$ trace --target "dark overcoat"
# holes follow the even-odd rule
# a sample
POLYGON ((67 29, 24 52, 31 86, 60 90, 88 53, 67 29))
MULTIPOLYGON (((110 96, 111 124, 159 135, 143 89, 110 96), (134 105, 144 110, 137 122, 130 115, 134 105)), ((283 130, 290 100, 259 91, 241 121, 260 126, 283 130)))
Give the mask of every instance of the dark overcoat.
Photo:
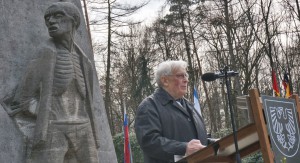
POLYGON ((153 94, 142 101, 138 108, 135 123, 135 130, 138 142, 144 153, 144 163, 167 163, 174 162, 174 155, 185 155, 187 143, 193 139, 199 139, 203 145, 207 145, 208 142, 206 129, 202 118, 194 108, 193 104, 184 99, 183 106, 184 104, 186 109, 184 109, 162 88, 158 88, 153 94))

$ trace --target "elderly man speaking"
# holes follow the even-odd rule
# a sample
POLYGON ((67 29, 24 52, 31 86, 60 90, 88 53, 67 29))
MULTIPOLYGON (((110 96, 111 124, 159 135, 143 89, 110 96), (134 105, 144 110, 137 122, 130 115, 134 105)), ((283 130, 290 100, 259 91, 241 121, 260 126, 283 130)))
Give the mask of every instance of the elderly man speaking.
POLYGON ((144 163, 167 163, 174 162, 174 155, 188 155, 203 148, 208 144, 207 133, 204 122, 202 118, 195 109, 192 103, 188 102, 184 97, 187 92, 188 82, 187 63, 183 61, 165 61, 158 65, 158 67, 155 76, 156 81, 159 87, 154 93, 142 101, 138 108, 138 109, 135 121, 135 129, 137 138, 144 155, 144 163))

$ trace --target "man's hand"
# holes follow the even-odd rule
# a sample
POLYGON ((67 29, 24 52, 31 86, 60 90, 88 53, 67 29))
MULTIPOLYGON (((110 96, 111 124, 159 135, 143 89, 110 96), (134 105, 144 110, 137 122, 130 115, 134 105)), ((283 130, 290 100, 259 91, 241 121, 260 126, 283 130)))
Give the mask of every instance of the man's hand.
POLYGON ((207 146, 202 145, 200 141, 201 140, 194 139, 192 140, 189 142, 188 142, 186 150, 186 155, 189 155, 197 151, 206 147, 207 146))

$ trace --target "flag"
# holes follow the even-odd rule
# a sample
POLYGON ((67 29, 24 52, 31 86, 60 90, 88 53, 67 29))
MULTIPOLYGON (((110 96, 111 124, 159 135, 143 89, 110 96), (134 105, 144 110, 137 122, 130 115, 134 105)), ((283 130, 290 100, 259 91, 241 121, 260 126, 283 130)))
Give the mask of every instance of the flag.
POLYGON ((272 67, 272 78, 273 90, 276 97, 279 97, 280 95, 279 88, 277 82, 275 71, 274 71, 272 67))
POLYGON ((285 93, 285 97, 288 98, 291 96, 290 90, 290 86, 289 83, 288 74, 286 73, 284 73, 284 77, 282 83, 284 87, 285 93))
POLYGON ((197 112, 201 115, 202 115, 200 105, 197 91, 195 87, 194 88, 194 106, 197 112))
POLYGON ((127 116, 126 109, 124 109, 124 130, 123 128, 124 132, 124 163, 130 163, 132 162, 131 151, 130 142, 129 135, 128 120, 127 116))

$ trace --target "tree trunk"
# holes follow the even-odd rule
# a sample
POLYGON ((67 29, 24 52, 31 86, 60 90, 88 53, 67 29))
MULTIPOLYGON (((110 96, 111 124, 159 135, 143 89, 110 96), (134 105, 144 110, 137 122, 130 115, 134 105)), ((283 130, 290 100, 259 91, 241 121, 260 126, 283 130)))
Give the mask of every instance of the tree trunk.
POLYGON ((193 68, 191 58, 190 46, 188 41, 188 37, 186 31, 184 23, 184 16, 182 12, 182 7, 183 6, 179 5, 180 9, 179 7, 179 14, 181 23, 181 27, 183 32, 184 40, 186 50, 188 59, 188 71, 190 75, 189 81, 190 85, 190 96, 189 96, 191 100, 193 97, 193 90, 195 81, 193 68))
POLYGON ((111 61, 111 57, 110 59, 111 53, 111 11, 110 0, 108 0, 107 5, 108 3, 108 40, 107 49, 108 47, 107 54, 107 59, 106 64, 107 64, 106 68, 105 89, 105 108, 107 113, 108 121, 110 125, 110 130, 111 128, 112 135, 114 135, 114 129, 112 127, 111 115, 110 108, 110 100, 111 102, 110 95, 110 77, 111 61))

